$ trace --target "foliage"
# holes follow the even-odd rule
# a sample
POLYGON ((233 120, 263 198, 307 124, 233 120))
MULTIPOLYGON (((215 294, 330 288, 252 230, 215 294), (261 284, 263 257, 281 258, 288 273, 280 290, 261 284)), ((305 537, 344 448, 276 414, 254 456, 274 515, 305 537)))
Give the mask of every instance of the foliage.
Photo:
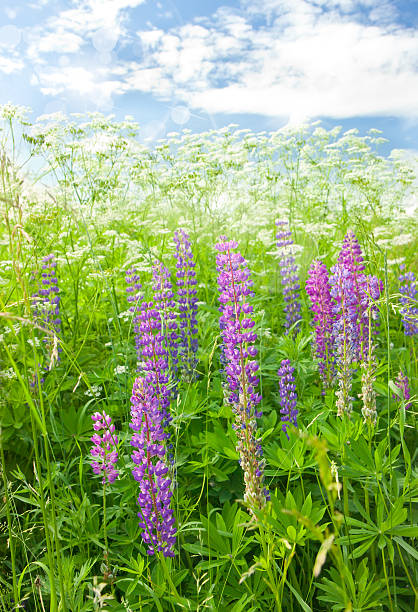
POLYGON ((387 159, 378 155, 379 135, 327 130, 315 125, 261 135, 230 127, 197 135, 184 130, 148 148, 137 140, 138 126, 96 114, 84 117, 49 116, 29 125, 20 108, 2 107, 0 222, 0 413, 1 417, 0 602, 6 612, 24 606, 28 610, 222 610, 241 611, 412 610, 417 603, 415 545, 418 483, 414 469, 417 372, 416 337, 404 335, 398 279, 401 265, 414 272, 417 222, 407 211, 414 196, 414 169, 399 152, 387 159), (147 555, 138 524, 137 487, 131 474, 129 408, 136 367, 134 327, 125 294, 125 271, 134 266, 141 277, 144 296, 152 297, 152 261, 161 259, 175 278, 174 232, 182 227, 188 233, 196 261, 199 342, 197 378, 181 382, 170 408, 176 487, 172 496, 177 528, 176 556, 171 560, 147 555), (378 303, 380 326, 375 349, 376 425, 364 423, 361 411, 361 371, 352 370, 353 415, 337 418, 335 389, 323 390, 313 350, 312 317, 304 283, 314 258, 332 266, 348 228, 357 234, 369 273, 383 280, 384 292, 378 303), (257 432, 264 449, 266 484, 272 496, 266 507, 251 513, 245 505, 231 407, 224 401, 214 244, 222 233, 237 241, 252 271, 263 414, 257 432), (61 312, 60 359, 51 359, 51 346, 33 315, 34 274, 51 251, 56 256, 61 312), (301 284, 301 322, 299 330, 286 331, 275 236, 277 218, 289 221, 301 284), (104 486, 90 466, 91 414, 107 412, 118 431, 118 479, 104 486), (282 359, 289 359, 295 371, 299 428, 281 426, 277 371, 282 359), (394 382, 400 369, 408 378, 411 390, 408 405, 394 382))

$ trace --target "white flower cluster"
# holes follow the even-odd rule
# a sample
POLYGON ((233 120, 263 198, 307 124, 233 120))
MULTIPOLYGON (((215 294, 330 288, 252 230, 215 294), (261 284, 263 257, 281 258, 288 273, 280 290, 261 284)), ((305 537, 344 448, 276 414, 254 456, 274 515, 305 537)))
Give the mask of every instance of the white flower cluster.
POLYGON ((9 368, 5 370, 0 370, 0 379, 6 380, 10 380, 16 378, 16 374, 13 368, 9 367, 11 368, 9 368))
POLYGON ((103 387, 100 385, 93 384, 95 385, 91 385, 91 388, 86 390, 84 394, 89 397, 99 398, 101 394, 103 387))
POLYGON ((117 375, 125 374, 128 373, 128 367, 123 365, 117 365, 114 369, 114 373, 117 375))

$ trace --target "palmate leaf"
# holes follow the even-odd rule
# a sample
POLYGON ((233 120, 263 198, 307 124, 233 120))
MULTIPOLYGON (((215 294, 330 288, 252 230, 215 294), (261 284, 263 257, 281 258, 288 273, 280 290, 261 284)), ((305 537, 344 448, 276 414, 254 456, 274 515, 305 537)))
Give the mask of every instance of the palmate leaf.
POLYGON ((397 536, 416 537, 418 534, 418 527, 413 525, 401 524, 407 519, 407 509, 403 507, 403 498, 396 501, 386 519, 383 521, 383 504, 378 505, 378 522, 376 526, 366 514, 367 522, 361 521, 352 517, 346 517, 346 523, 351 527, 348 535, 341 536, 338 540, 338 543, 345 546, 357 544, 361 542, 362 544, 354 549, 351 554, 351 558, 358 558, 364 555, 377 538, 379 548, 383 550, 387 545, 391 560, 394 554, 393 546, 391 540, 388 536, 397 536))
POLYGON ((374 612, 382 608, 382 604, 386 601, 386 596, 384 580, 373 577, 369 577, 369 572, 366 558, 359 565, 354 576, 346 566, 344 569, 344 586, 341 582, 341 577, 336 568, 331 568, 329 572, 329 578, 325 577, 316 586, 321 590, 325 592, 325 595, 319 595, 318 600, 332 604, 330 609, 337 612, 349 609, 355 612, 361 612, 367 610, 371 610, 374 612))
POLYGON ((358 558, 362 557, 373 544, 375 542, 376 538, 377 537, 372 537, 363 542, 363 544, 354 549, 353 553, 350 556, 350 558, 358 558))

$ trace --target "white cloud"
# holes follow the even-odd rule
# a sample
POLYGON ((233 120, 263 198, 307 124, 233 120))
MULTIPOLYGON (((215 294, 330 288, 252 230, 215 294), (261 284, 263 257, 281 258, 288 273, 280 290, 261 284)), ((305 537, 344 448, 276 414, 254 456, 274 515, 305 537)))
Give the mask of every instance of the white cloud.
POLYGON ((29 38, 28 56, 32 61, 40 64, 50 62, 50 58, 43 58, 44 54, 53 52, 74 54, 79 52, 84 44, 90 42, 99 53, 108 53, 113 49, 119 39, 124 33, 123 23, 124 9, 133 8, 141 4, 146 0, 77 0, 73 3, 73 8, 69 8, 49 17, 43 25, 30 29, 29 38))
MULTIPOLYGON (((151 26, 136 32, 127 30, 128 11, 146 0, 73 0, 69 8, 49 17, 42 26, 30 28, 27 55, 32 63, 41 91, 46 95, 61 95, 68 91, 92 98, 94 102, 108 104, 112 96, 138 91, 150 93, 174 107, 202 110, 211 113, 253 113, 276 117, 307 118, 325 116, 337 118, 376 114, 418 118, 418 31, 398 24, 395 0, 241 0, 241 9, 225 5, 213 14, 167 30, 151 26), (124 48, 124 58, 119 54, 118 42, 128 41, 141 48, 140 60, 125 59, 130 46, 124 48)), ((21 69, 22 63, 18 56, 13 59, 0 57, 0 70, 7 72, 21 69)))
POLYGON ((35 60, 40 61, 43 54, 53 52, 58 53, 73 54, 79 51, 83 43, 83 38, 73 32, 67 31, 58 26, 56 30, 34 37, 34 40, 29 44, 27 52, 28 57, 35 60))
POLYGON ((49 95, 56 96, 64 92, 68 92, 87 97, 95 104, 99 106, 108 106, 110 102, 112 95, 123 92, 123 87, 121 83, 118 79, 112 79, 106 70, 90 70, 84 67, 78 67, 66 66, 68 67, 47 69, 38 73, 38 79, 40 91, 45 95, 49 95))
POLYGON ((13 72, 17 72, 22 70, 24 65, 21 59, 17 57, 5 57, 0 55, 0 72, 7 74, 12 74, 13 72))
POLYGON ((71 7, 49 16, 43 24, 31 28, 27 33, 27 44, 26 55, 33 67, 32 83, 37 85, 42 93, 47 96, 55 96, 68 92, 91 98, 93 104, 100 106, 108 106, 114 94, 123 92, 126 87, 112 67, 113 57, 112 52, 119 40, 126 35, 124 24, 125 10, 141 5, 146 0, 72 0, 71 7))
POLYGON ((318 0, 314 3, 307 0, 253 0, 244 3, 244 11, 240 13, 224 8, 198 26, 191 23, 166 32, 155 30, 138 33, 146 47, 143 64, 132 67, 126 79, 126 88, 149 91, 164 99, 171 97, 185 102, 191 107, 214 113, 254 113, 271 116, 313 117, 321 115, 339 118, 366 115, 388 115, 418 117, 418 32, 392 23, 388 27, 389 3, 370 0, 318 0), (260 25, 260 14, 269 19, 269 25, 260 25), (367 16, 373 9, 375 13, 373 25, 367 16), (383 13, 379 19, 379 6, 383 13))

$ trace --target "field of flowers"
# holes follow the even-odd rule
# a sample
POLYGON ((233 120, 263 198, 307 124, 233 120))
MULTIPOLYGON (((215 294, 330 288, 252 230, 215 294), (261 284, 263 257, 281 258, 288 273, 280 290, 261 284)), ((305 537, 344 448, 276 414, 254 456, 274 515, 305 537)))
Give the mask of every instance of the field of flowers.
POLYGON ((319 125, 256 134, 233 126, 196 135, 185 129, 151 145, 142 143, 136 124, 98 115, 41 117, 31 125, 21 107, 1 106, 0 184, 0 601, 3 611, 175 610, 319 612, 417 611, 416 436, 417 377, 417 227, 414 167, 403 152, 380 156, 381 134, 374 130, 361 137, 356 131, 326 130, 319 125))

